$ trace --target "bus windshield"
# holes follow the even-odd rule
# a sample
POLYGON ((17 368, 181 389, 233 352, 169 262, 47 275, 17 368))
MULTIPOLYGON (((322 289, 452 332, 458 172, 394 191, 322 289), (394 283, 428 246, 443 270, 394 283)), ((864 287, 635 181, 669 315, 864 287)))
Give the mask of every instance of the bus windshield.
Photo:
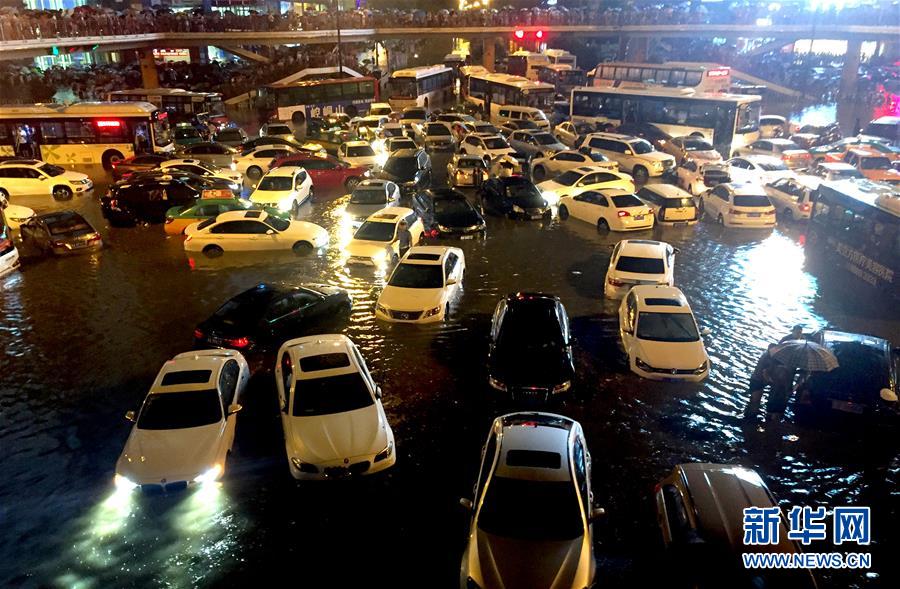
POLYGON ((747 133, 759 131, 759 123, 761 103, 757 101, 752 103, 739 105, 737 112, 736 133, 747 133))
POLYGON ((417 96, 416 81, 414 78, 392 78, 390 81, 390 95, 395 97, 412 98, 417 96))

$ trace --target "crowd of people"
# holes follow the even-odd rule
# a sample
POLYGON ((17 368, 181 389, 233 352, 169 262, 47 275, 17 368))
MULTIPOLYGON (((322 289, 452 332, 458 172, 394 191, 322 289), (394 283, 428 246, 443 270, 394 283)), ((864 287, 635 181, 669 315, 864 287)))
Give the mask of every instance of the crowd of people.
MULTIPOLYGON (((875 5, 857 6, 813 12, 803 4, 779 6, 776 11, 766 3, 732 2, 709 9, 701 2, 662 3, 653 5, 630 3, 615 7, 597 4, 588 7, 519 9, 513 8, 470 10, 376 10, 360 9, 343 11, 340 16, 342 28, 351 29, 411 27, 457 27, 587 25, 611 26, 669 24, 749 24, 761 21, 776 24, 859 24, 874 25, 896 22, 897 5, 886 0, 875 5)), ((283 13, 252 11, 248 14, 236 14, 230 11, 203 12, 199 9, 175 12, 168 8, 118 11, 82 6, 69 10, 22 10, 8 9, 0 13, 0 41, 167 32, 289 31, 328 30, 337 27, 334 11, 291 11, 283 13)))

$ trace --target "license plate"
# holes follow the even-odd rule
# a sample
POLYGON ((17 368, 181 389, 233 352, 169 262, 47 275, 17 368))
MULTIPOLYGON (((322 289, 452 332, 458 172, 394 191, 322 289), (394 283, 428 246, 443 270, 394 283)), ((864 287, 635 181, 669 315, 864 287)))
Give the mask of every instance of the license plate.
POLYGON ((680 221, 678 222, 674 222, 673 225, 675 227, 686 226, 689 224, 685 221, 680 221))
POLYGON ((832 400, 832 409, 850 413, 858 414, 862 414, 864 410, 864 406, 850 402, 840 401, 836 400, 832 400))
POLYGON ((644 219, 644 215, 636 215, 634 218, 635 220, 640 221, 644 219))
POLYGON ((462 234, 461 239, 466 240, 473 239, 474 237, 474 235, 463 235, 462 234))
POLYGON ((73 246, 72 247, 76 249, 88 247, 90 244, 87 242, 80 242, 73 244, 73 246))
POLYGON ((761 217, 761 213, 751 213, 750 212, 749 217, 757 218, 761 217))

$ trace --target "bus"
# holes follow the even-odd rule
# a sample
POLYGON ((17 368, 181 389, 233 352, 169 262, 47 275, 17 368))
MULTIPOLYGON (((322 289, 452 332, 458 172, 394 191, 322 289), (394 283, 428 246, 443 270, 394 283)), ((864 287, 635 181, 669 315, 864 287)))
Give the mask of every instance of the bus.
POLYGON ((567 65, 559 64, 552 64, 538 68, 538 79, 542 82, 553 85, 556 89, 557 93, 568 98, 574 88, 585 86, 587 82, 587 78, 584 71, 567 65))
POLYGON ((659 64, 616 62, 598 64, 594 71, 593 86, 598 87, 639 88, 647 89, 657 87, 690 88, 697 92, 729 92, 731 87, 731 69, 727 66, 708 63, 674 62, 659 64))
POLYGON ((523 77, 499 73, 478 72, 474 71, 467 76, 466 101, 479 107, 484 111, 486 102, 490 102, 490 111, 489 116, 492 122, 498 120, 500 108, 504 106, 518 106, 535 108, 547 113, 552 111, 555 94, 555 88, 549 84, 529 80, 523 77))
POLYGON ((548 56, 543 54, 532 52, 525 50, 519 50, 509 55, 507 59, 507 73, 512 75, 524 77, 534 81, 538 81, 538 68, 542 66, 550 65, 550 60, 548 56))
POLYGON ((177 88, 158 88, 152 89, 136 88, 138 89, 121 90, 109 92, 107 97, 108 101, 148 102, 169 113, 170 119, 175 122, 189 119, 193 116, 202 115, 212 118, 224 117, 224 107, 221 94, 210 92, 195 92, 177 88))
POLYGON ((455 80, 455 69, 442 64, 429 66, 423 66, 397 70, 390 75, 388 82, 388 103, 396 110, 400 110, 405 107, 416 106, 427 108, 453 100, 455 80))
POLYGON ((572 68, 576 68, 576 56, 564 50, 558 49, 547 49, 542 52, 548 59, 551 65, 567 65, 572 68))
POLYGON ((42 104, 11 106, 0 106, 0 156, 11 156, 37 159, 60 165, 102 164, 105 169, 110 170, 115 162, 139 153, 171 153, 175 149, 167 113, 152 104, 144 102, 85 102, 68 105, 42 104))
POLYGON ((900 302, 900 205, 900 192, 888 186, 865 181, 842 180, 821 183, 814 197, 814 205, 806 236, 805 248, 812 267, 818 267, 830 273, 837 272, 836 283, 848 285, 852 293, 867 292, 900 302))
POLYGON ((320 118, 332 114, 342 112, 352 117, 365 115, 376 96, 376 80, 370 76, 317 79, 304 79, 288 82, 278 82, 264 86, 259 89, 259 101, 272 117, 280 121, 291 121, 296 124, 304 124, 309 118, 320 118))
POLYGON ((596 125, 605 123, 618 124, 640 122, 653 124, 672 136, 698 135, 710 141, 724 158, 729 158, 735 149, 748 145, 759 138, 759 125, 761 97, 756 95, 737 95, 717 93, 699 93, 689 89, 665 88, 644 89, 606 88, 585 87, 573 89, 570 106, 571 121, 585 121, 596 125))

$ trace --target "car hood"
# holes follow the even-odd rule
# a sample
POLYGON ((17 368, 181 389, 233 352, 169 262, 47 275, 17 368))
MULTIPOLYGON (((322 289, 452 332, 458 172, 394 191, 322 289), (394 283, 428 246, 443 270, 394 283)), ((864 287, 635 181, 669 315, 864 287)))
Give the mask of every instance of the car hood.
POLYGON ((641 154, 636 154, 634 157, 652 161, 664 162, 670 160, 674 161, 674 157, 668 154, 661 152, 656 151, 652 151, 647 153, 641 154))
POLYGON ((484 149, 485 152, 491 155, 491 157, 495 157, 500 155, 509 154, 513 154, 517 152, 511 147, 506 147, 504 148, 488 149, 484 149))
POLYGON ((643 361, 653 367, 660 368, 694 369, 699 367, 708 357, 702 341, 692 342, 661 342, 641 340, 636 339, 632 356, 638 357, 643 361))
POLYGON ((382 242, 358 240, 352 240, 345 248, 348 254, 352 256, 372 258, 387 250, 390 246, 390 242, 382 242))
POLYGON ((292 196, 293 192, 289 190, 283 191, 255 190, 251 194, 249 198, 250 201, 256 203, 278 203, 283 199, 292 196))
POLYGON ((420 288, 404 288, 387 285, 384 288, 378 299, 379 304, 383 305, 390 309, 406 311, 428 310, 442 305, 442 289, 420 288))
POLYGON ((589 584, 589 570, 579 571, 579 566, 583 559, 584 539, 580 537, 570 541, 525 541, 493 535, 477 529, 474 533, 482 586, 509 589, 580 589, 589 584))
POLYGON ((446 213, 434 216, 435 223, 452 228, 466 228, 475 225, 479 225, 483 222, 475 210, 469 210, 464 212, 456 212, 448 214, 446 213))
POLYGON ((174 430, 150 430, 134 428, 117 463, 117 472, 138 483, 158 482, 164 478, 170 481, 191 480, 213 466, 219 454, 225 423, 219 422, 212 425, 174 430))
POLYGON ((378 204, 358 204, 348 203, 345 210, 347 215, 355 219, 364 220, 371 215, 387 207, 388 203, 378 204))
POLYGON ((62 175, 67 181, 72 182, 79 183, 84 180, 89 180, 89 177, 85 174, 77 172, 69 171, 65 171, 62 175))
POLYGON ((370 166, 376 164, 378 159, 378 155, 372 155, 370 156, 346 157, 342 160, 349 164, 350 164, 351 168, 362 168, 370 166))
POLYGON ((285 432, 286 442, 293 457, 299 457, 303 462, 319 463, 377 453, 387 445, 387 437, 386 426, 377 405, 374 404, 368 407, 335 414, 305 417, 287 417, 285 432))
POLYGON ((386 170, 382 169, 378 174, 378 178, 392 181, 402 185, 402 184, 415 182, 417 180, 419 173, 417 172, 412 176, 407 178, 401 177, 397 175, 391 173, 386 170))
POLYGON ((543 347, 537 346, 525 347, 517 346, 515 350, 505 346, 497 346, 492 356, 492 364, 491 369, 492 375, 509 386, 522 386, 531 387, 554 386, 572 378, 567 355, 562 348, 555 346, 543 347))

